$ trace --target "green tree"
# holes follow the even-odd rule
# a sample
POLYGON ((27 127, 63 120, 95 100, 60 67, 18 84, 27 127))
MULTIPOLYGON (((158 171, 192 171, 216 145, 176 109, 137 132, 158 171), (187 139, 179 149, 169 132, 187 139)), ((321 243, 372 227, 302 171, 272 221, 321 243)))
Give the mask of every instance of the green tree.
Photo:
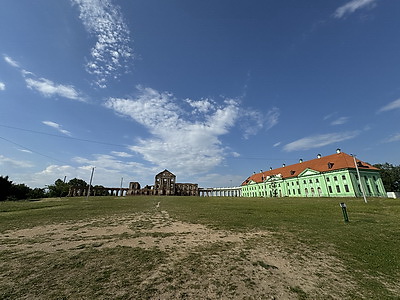
POLYGON ((68 195, 69 190, 69 186, 68 184, 63 182, 61 179, 57 179, 54 184, 55 185, 50 185, 48 186, 49 190, 49 197, 64 197, 68 195))
POLYGON ((76 178, 72 178, 74 179, 71 179, 68 183, 69 186, 78 187, 87 187, 88 185, 84 180, 76 178))
POLYGON ((399 166, 395 166, 386 162, 387 163, 381 164, 375 164, 374 166, 380 169, 380 175, 384 185, 386 191, 391 192, 400 192, 400 164, 399 166))
POLYGON ((0 201, 5 201, 10 195, 12 185, 12 181, 10 181, 8 176, 2 177, 4 176, 0 176, 0 201))
POLYGON ((29 199, 31 188, 24 184, 12 184, 10 189, 10 193, 9 200, 18 200, 29 199))
POLYGON ((48 196, 45 191, 45 189, 41 188, 35 188, 30 190, 29 199, 37 199, 46 198, 48 196))

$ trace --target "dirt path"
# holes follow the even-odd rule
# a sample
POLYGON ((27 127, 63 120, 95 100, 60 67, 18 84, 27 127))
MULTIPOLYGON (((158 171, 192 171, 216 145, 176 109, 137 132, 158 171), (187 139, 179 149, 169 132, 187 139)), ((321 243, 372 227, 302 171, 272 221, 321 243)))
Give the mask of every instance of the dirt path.
POLYGON ((254 232, 240 233, 211 229, 203 225, 185 223, 172 219, 166 211, 156 211, 153 213, 128 215, 92 220, 88 222, 62 224, 42 226, 14 231, 9 231, 0 235, 0 250, 9 250, 24 253, 40 252, 53 253, 60 251, 84 251, 89 248, 104 249, 120 246, 148 249, 156 248, 166 253, 167 257, 161 264, 145 277, 141 283, 142 287, 156 286, 156 292, 151 299, 307 299, 344 299, 347 291, 356 289, 347 278, 339 275, 343 273, 343 267, 337 259, 307 248, 292 237, 290 241, 290 247, 283 241, 277 239, 271 232, 254 232))

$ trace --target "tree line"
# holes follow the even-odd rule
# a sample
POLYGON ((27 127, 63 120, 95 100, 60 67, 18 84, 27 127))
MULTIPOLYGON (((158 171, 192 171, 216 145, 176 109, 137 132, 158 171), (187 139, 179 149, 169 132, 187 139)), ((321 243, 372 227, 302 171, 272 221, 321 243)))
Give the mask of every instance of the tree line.
MULTIPOLYGON (((0 201, 12 201, 19 200, 36 199, 56 197, 65 197, 68 195, 70 187, 77 187, 88 188, 88 184, 84 180, 76 178, 71 179, 67 183, 60 179, 58 179, 52 184, 47 186, 47 188, 35 188, 33 189, 24 184, 16 184, 11 181, 8 176, 0 176, 0 201)), ((98 188, 103 188, 103 186, 98 185, 94 186, 90 186, 92 190, 98 188)))
MULTIPOLYGON (((67 183, 60 179, 57 179, 52 185, 48 185, 48 188, 35 188, 33 189, 24 184, 16 184, 11 181, 8 176, 0 176, 0 201, 13 200, 38 199, 50 197, 65 197, 68 195, 70 187, 78 187, 87 188, 88 184, 84 180, 76 178, 71 179, 67 183)), ((386 191, 395 192, 400 192, 400 165, 396 166, 388 163, 376 164, 374 166, 380 169, 380 175, 386 191)), ((91 185, 91 190, 98 188, 104 188, 100 184, 93 187, 91 185)), ((105 190, 103 195, 108 195, 105 190)))

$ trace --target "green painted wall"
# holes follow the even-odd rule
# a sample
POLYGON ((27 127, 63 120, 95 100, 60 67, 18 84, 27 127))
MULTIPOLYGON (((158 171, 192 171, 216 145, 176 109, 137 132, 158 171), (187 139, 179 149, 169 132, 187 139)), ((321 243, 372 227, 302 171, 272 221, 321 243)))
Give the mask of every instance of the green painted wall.
MULTIPOLYGON (((297 177, 283 179, 279 177, 269 178, 261 183, 250 183, 242 187, 242 196, 245 197, 361 197, 362 194, 356 170, 346 169, 329 172, 321 173, 311 170, 304 172, 297 177)), ((378 171, 370 171, 360 170, 361 180, 362 186, 367 197, 387 197, 386 193, 378 171)))

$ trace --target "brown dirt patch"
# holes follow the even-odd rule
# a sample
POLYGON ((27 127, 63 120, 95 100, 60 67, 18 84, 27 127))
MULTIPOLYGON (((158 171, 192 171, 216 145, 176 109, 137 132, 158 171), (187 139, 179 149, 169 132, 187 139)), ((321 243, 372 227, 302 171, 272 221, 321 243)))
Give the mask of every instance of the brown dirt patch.
MULTIPOLYGON (((241 233, 212 229, 200 224, 185 223, 172 219, 165 210, 152 213, 127 215, 93 220, 86 222, 56 224, 0 233, 0 251, 11 251, 17 253, 53 253, 69 251, 74 252, 85 251, 89 249, 108 249, 120 246, 147 249, 157 249, 167 254, 166 258, 144 276, 138 286, 144 290, 152 288, 150 299, 345 299, 348 291, 355 289, 350 280, 342 275, 344 269, 340 261, 335 258, 308 248, 296 241, 295 237, 289 235, 288 240, 283 241, 270 232, 253 232, 241 233)), ((10 264, 10 267, 22 267, 10 264)))

